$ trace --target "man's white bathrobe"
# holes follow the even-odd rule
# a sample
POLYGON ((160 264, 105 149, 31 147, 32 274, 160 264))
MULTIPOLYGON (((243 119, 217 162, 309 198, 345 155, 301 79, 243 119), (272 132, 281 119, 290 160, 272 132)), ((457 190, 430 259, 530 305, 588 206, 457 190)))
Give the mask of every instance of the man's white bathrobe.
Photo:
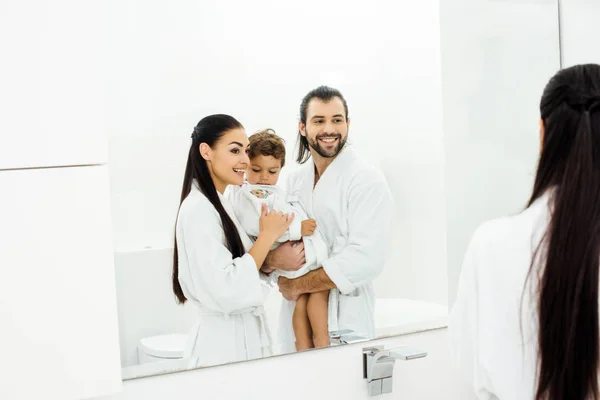
MULTIPOLYGON (((287 191, 291 196, 297 196, 305 207, 308 216, 315 219, 329 249, 329 258, 322 263, 324 270, 338 288, 330 291, 329 308, 329 331, 349 329, 356 335, 371 338, 375 338, 374 313, 375 296, 372 283, 382 270, 388 258, 392 232, 393 201, 388 185, 382 173, 360 156, 351 146, 347 145, 327 168, 314 187, 315 169, 313 161, 306 162, 288 178, 287 191)), ((280 316, 279 337, 285 351, 293 353, 295 340, 291 321, 295 303, 284 300, 280 316)))
MULTIPOLYGON (((220 217, 216 209, 194 183, 190 194, 182 203, 177 220, 176 234, 179 262, 179 281, 187 300, 196 305, 198 310, 198 322, 189 333, 188 342, 185 357, 190 357, 190 366, 201 366, 214 365, 269 356, 272 352, 270 335, 263 306, 270 289, 265 281, 270 279, 259 272, 252 256, 247 253, 241 257, 234 259, 227 247, 220 217)), ((253 244, 239 224, 230 205, 220 193, 219 198, 236 226, 246 251, 250 250, 253 244)))

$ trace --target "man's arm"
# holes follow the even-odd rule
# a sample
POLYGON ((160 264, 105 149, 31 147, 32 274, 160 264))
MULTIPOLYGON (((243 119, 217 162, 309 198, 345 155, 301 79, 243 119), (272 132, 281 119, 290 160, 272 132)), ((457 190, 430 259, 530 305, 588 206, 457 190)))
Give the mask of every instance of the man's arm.
POLYGON ((345 247, 340 251, 323 262, 322 268, 296 279, 292 283, 279 279, 280 290, 284 296, 295 297, 301 294, 325 290, 337 287, 342 294, 348 294, 377 277, 383 268, 388 257, 392 230, 393 202, 386 180, 380 172, 375 170, 364 170, 355 176, 349 188, 348 207, 348 225, 349 231, 345 247))
POLYGON ((288 279, 284 277, 280 277, 278 282, 280 293, 289 301, 296 301, 300 294, 319 292, 336 288, 335 284, 329 277, 323 268, 319 268, 296 279, 288 279))
POLYGON ((390 191, 383 176, 372 171, 365 171, 364 175, 357 175, 351 186, 348 202, 349 211, 348 216, 349 233, 346 246, 343 250, 324 261, 322 267, 303 276, 292 280, 280 277, 278 282, 280 291, 285 298, 292 301, 302 294, 311 293, 337 288, 345 295, 366 283, 372 281, 381 271, 387 259, 392 228, 392 222, 393 204, 390 191))
POLYGON ((305 258, 304 245, 303 241, 293 242, 290 241, 283 243, 274 250, 269 252, 261 269, 265 274, 269 274, 276 269, 288 271, 295 271, 302 267, 305 263, 305 258))

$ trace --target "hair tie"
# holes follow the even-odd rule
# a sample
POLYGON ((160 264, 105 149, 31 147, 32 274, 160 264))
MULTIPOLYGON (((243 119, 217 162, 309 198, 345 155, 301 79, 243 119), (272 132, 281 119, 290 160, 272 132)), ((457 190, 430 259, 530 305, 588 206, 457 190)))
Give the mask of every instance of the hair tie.
POLYGON ((600 95, 596 95, 591 97, 590 97, 587 103, 585 108, 586 112, 592 113, 593 112, 600 108, 600 95))
POLYGON ((581 112, 592 112, 599 108, 600 108, 600 94, 596 92, 590 93, 585 93, 574 89, 570 86, 566 85, 561 88, 562 90, 561 97, 564 102, 570 107, 581 112))

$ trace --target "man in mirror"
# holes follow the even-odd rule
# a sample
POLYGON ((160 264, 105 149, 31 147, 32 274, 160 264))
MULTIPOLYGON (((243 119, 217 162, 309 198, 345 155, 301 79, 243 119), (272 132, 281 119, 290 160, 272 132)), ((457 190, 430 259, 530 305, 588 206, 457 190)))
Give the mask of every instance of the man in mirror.
MULTIPOLYGON (((360 155, 358 150, 347 143, 350 122, 346 100, 338 90, 322 85, 308 93, 301 102, 300 111, 297 163, 303 164, 288 178, 287 189, 289 194, 299 197, 306 207, 310 217, 314 218, 323 232, 330 254, 321 267, 297 279, 279 278, 279 289, 285 299, 280 316, 280 337, 285 351, 294 351, 294 337, 291 320, 295 301, 302 294, 330 290, 328 314, 329 331, 350 330, 353 335, 370 339, 375 337, 374 312, 375 296, 372 282, 381 272, 388 258, 392 229, 393 202, 390 190, 383 174, 360 155)), ((263 271, 268 272, 297 263, 303 250, 301 242, 296 248, 292 244, 281 246, 270 253, 263 271)))

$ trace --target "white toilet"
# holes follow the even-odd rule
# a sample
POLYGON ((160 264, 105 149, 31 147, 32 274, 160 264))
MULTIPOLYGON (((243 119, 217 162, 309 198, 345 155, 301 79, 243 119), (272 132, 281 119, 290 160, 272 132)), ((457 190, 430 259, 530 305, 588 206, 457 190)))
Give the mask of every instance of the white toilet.
POLYGON ((182 359, 187 343, 187 334, 167 334, 144 338, 140 340, 138 347, 138 356, 140 364, 144 363, 178 359, 182 359))

